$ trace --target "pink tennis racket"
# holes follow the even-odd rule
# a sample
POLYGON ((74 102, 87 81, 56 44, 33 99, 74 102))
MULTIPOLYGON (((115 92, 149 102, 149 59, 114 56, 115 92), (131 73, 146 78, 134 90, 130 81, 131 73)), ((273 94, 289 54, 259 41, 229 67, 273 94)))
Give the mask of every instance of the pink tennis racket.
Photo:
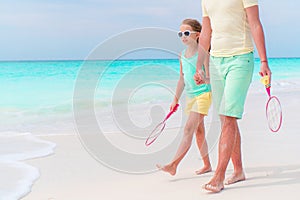
POLYGON ((145 142, 145 145, 148 146, 150 145, 160 136, 164 129, 166 125, 166 122, 170 117, 177 109, 179 105, 180 104, 176 104, 174 108, 169 112, 162 122, 159 123, 153 130, 150 134, 145 142))
POLYGON ((269 128, 272 132, 278 132, 281 127, 282 123, 282 111, 281 104, 279 100, 276 96, 272 96, 271 93, 271 85, 269 82, 269 78, 270 77, 266 76, 261 79, 262 83, 264 84, 269 98, 266 104, 266 116, 269 128))

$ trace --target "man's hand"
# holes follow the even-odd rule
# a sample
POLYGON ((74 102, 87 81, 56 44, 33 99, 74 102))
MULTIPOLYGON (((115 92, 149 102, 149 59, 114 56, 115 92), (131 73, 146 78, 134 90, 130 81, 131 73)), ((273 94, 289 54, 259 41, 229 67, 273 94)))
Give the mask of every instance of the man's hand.
POLYGON ((269 80, 271 84, 271 74, 272 74, 270 69, 268 65, 268 62, 261 62, 260 73, 259 71, 260 76, 264 77, 265 76, 269 76, 269 80))
POLYGON ((196 72, 194 76, 195 83, 198 85, 203 84, 207 83, 206 82, 205 78, 204 77, 204 73, 202 69, 200 72, 196 72))

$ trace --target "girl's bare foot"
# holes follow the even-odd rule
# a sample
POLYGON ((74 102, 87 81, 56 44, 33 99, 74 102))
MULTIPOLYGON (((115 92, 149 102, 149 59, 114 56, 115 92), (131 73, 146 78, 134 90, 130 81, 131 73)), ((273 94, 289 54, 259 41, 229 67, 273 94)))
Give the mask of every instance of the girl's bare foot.
POLYGON ((242 173, 235 173, 231 175, 227 180, 226 178, 225 185, 229 185, 237 182, 242 181, 246 179, 245 175, 242 171, 242 173))
POLYGON ((176 172, 177 167, 174 165, 170 164, 163 166, 162 166, 158 164, 156 166, 158 169, 168 173, 173 176, 177 173, 176 172))
POLYGON ((194 172, 198 175, 200 175, 206 173, 213 171, 212 170, 211 166, 204 166, 204 167, 194 172))

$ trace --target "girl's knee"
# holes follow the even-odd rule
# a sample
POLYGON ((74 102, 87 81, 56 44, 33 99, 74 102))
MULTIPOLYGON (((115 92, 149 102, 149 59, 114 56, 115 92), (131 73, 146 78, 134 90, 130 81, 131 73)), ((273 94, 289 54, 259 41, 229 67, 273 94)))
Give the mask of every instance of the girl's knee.
POLYGON ((184 131, 185 134, 192 134, 195 130, 194 129, 194 125, 189 123, 188 122, 185 126, 184 131))

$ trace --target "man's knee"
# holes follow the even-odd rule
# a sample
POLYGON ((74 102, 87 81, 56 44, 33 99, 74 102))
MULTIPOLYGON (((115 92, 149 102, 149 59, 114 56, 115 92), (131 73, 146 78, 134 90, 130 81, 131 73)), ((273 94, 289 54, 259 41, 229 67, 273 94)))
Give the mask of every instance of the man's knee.
POLYGON ((221 118, 223 126, 231 126, 235 125, 236 127, 237 122, 237 118, 229 116, 221 116, 221 118))

